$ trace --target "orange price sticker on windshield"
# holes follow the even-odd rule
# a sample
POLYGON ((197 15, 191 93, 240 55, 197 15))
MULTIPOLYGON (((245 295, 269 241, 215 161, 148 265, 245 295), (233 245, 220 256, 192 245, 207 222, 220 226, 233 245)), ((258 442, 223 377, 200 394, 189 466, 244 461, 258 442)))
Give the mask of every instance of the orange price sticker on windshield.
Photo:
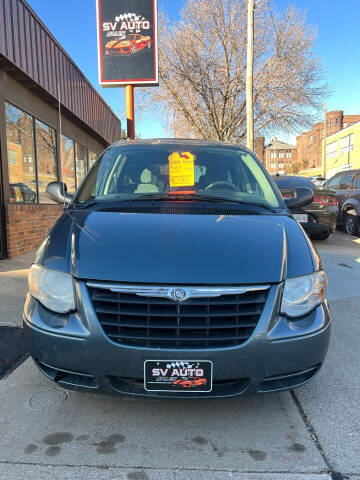
POLYGON ((174 187, 191 186, 195 184, 194 165, 194 156, 189 152, 173 152, 169 157, 169 167, 170 187, 174 187))

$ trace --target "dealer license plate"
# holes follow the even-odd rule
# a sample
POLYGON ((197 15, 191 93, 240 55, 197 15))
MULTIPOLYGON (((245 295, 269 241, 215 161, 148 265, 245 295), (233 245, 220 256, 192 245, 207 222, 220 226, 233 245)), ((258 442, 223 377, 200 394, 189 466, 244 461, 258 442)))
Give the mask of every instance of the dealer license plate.
POLYGON ((296 218, 294 219, 301 223, 308 223, 308 215, 306 214, 293 214, 293 218, 296 218))
POLYGON ((212 388, 212 374, 213 366, 211 361, 197 360, 147 360, 144 364, 144 389, 149 391, 196 392, 211 392, 212 388))

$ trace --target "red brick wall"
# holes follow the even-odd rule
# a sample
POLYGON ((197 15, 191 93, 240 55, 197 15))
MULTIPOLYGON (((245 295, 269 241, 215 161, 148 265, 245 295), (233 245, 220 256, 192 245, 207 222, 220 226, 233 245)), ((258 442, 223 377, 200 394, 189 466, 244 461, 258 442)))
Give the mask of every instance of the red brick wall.
POLYGON ((61 213, 63 209, 58 205, 19 204, 9 204, 5 205, 6 223, 7 245, 7 254, 10 258, 30 251, 39 246, 48 230, 54 223, 61 213))
POLYGON ((265 137, 261 136, 262 137, 255 137, 254 142, 254 149, 257 156, 263 165, 265 165, 265 137))
POLYGON ((345 122, 347 127, 354 123, 359 122, 360 120, 360 115, 344 115, 343 120, 343 128, 345 128, 345 122))

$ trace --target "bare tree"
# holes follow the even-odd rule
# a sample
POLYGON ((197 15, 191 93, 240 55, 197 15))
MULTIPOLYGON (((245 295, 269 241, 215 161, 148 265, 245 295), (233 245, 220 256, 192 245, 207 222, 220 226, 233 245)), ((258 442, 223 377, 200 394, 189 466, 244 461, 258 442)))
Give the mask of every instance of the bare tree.
MULTIPOLYGON (((166 114, 168 129, 176 136, 195 137, 240 142, 246 134, 246 104, 245 91, 246 69, 246 16, 247 0, 187 0, 177 22, 171 23, 163 13, 160 20, 159 49, 160 86, 143 92, 142 104, 161 110, 166 114)), ((255 13, 254 110, 255 132, 264 134, 276 131, 294 132, 311 124, 314 119, 313 114, 320 106, 327 93, 327 86, 323 83, 320 63, 313 53, 313 46, 316 35, 314 29, 306 25, 305 15, 291 6, 282 14, 271 12, 267 0, 258 0, 255 13)))

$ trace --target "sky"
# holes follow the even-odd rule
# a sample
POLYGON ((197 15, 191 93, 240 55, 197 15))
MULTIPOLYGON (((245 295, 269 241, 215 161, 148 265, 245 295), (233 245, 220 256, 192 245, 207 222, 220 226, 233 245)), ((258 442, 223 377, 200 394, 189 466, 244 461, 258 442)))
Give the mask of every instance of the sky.
MULTIPOLYGON (((359 46, 360 0, 344 0, 340 2, 333 0, 271 0, 272 9, 282 11, 291 4, 307 12, 307 23, 317 26, 318 34, 315 49, 316 56, 321 59, 332 92, 327 101, 328 110, 343 110, 347 114, 360 114, 360 50, 359 46)), ((123 88, 101 88, 98 83, 97 62, 96 18, 95 0, 26 0, 97 90, 120 118, 124 128, 126 124, 124 101, 125 93, 123 88)), ((161 118, 153 118, 149 116, 136 120, 136 130, 143 138, 160 137, 167 135, 161 118)), ((158 0, 160 8, 164 8, 170 18, 177 19, 183 0, 158 0)), ((281 139, 285 141, 292 141, 295 137, 289 133, 289 136, 283 135, 281 139)))

